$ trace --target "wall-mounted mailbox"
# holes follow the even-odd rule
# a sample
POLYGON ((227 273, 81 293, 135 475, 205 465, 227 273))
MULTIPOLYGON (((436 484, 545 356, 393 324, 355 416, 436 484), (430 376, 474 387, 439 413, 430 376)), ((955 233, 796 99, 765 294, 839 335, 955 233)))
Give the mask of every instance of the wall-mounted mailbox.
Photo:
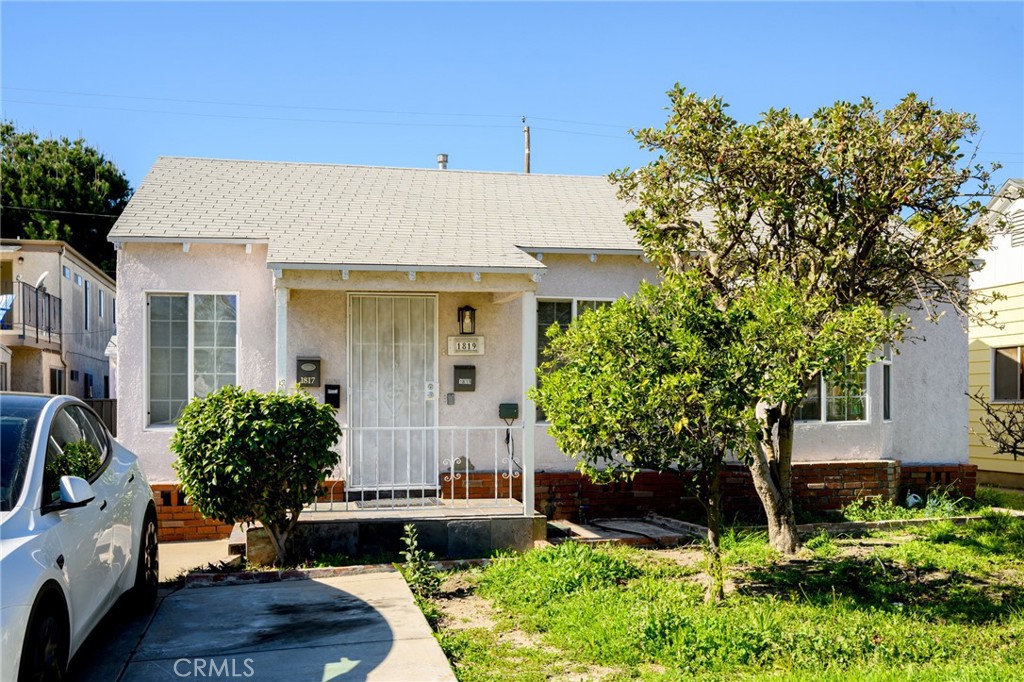
POLYGON ((499 418, 503 420, 511 421, 519 418, 519 407, 517 403, 499 403, 499 418))
POLYGON ((305 388, 321 387, 321 359, 309 357, 304 358, 300 357, 297 361, 296 375, 299 386, 305 388))
POLYGON ((454 368, 454 389, 456 392, 465 391, 475 391, 476 377, 476 370, 475 366, 456 365, 454 368))
POLYGON ((338 384, 325 384, 325 391, 324 402, 329 405, 330 405, 336 409, 340 409, 341 395, 341 386, 338 384))

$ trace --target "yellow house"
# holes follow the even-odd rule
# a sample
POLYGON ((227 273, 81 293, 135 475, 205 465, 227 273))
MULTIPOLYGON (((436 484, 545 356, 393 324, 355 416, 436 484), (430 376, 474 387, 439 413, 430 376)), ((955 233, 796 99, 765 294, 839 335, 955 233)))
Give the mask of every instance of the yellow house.
MULTIPOLYGON (((994 404, 1008 404, 1024 402, 1024 179, 1011 179, 1006 182, 989 205, 991 220, 1005 220, 1005 226, 993 240, 992 249, 979 254, 985 266, 971 277, 971 288, 984 293, 998 292, 1006 297, 984 308, 995 313, 995 324, 972 324, 969 331, 969 391, 973 394, 979 393, 994 404)), ((1014 461, 1010 456, 996 454, 992 448, 983 444, 981 434, 983 430, 979 421, 983 410, 972 401, 970 405, 970 461, 978 467, 978 482, 1024 488, 1024 460, 1014 461)))

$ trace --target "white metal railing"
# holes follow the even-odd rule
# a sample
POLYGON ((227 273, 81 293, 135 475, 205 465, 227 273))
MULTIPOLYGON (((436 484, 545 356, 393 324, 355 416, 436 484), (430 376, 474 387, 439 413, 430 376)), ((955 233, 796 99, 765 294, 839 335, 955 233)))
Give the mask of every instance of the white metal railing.
POLYGON ((524 471, 522 454, 523 426, 408 426, 343 428, 341 455, 321 498, 307 509, 311 511, 390 511, 447 505, 483 507, 519 504, 524 483, 533 477, 533 471, 524 471))

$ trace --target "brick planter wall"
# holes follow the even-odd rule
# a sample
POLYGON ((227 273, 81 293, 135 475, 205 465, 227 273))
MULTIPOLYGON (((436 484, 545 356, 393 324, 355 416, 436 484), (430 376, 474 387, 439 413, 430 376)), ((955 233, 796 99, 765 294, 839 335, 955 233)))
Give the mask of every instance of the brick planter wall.
MULTIPOLYGON (((508 499, 510 491, 509 478, 502 478, 503 474, 507 476, 507 472, 485 472, 471 471, 461 473, 461 477, 455 480, 444 480, 448 474, 442 473, 439 477, 440 492, 443 499, 466 499, 468 486, 468 499, 508 499)), ((512 498, 522 500, 522 474, 512 479, 511 488, 512 498)))
MULTIPOLYGON (((873 496, 895 499, 910 490, 921 493, 936 485, 951 485, 966 496, 974 496, 976 489, 976 467, 972 465, 909 465, 905 467, 894 460, 795 463, 793 469, 794 506, 800 511, 836 510, 855 500, 873 496)), ((641 516, 651 511, 665 515, 675 515, 681 512, 702 513, 701 508, 694 498, 684 495, 682 483, 676 474, 639 473, 633 481, 607 485, 595 485, 576 472, 545 472, 536 474, 536 509, 550 519, 582 519, 615 516, 641 516)), ((763 508, 754 488, 749 470, 742 466, 730 466, 723 470, 722 488, 725 517, 730 521, 763 522, 763 508)))
POLYGON ((158 541, 165 542, 211 540, 229 538, 234 524, 227 524, 220 521, 206 518, 191 505, 186 503, 182 492, 177 484, 151 484, 156 507, 158 526, 158 541))

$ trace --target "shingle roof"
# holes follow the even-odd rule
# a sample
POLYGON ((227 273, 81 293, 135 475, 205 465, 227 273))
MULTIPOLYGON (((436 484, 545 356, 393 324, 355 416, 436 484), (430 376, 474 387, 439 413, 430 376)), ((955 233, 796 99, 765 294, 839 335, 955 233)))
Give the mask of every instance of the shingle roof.
POLYGON ((628 207, 616 198, 614 188, 605 177, 564 176, 167 157, 159 158, 110 232, 109 240, 218 241, 248 240, 269 242, 268 263, 285 266, 348 265, 443 268, 539 269, 544 266, 524 251, 586 250, 639 252, 638 243, 622 219, 628 207))

